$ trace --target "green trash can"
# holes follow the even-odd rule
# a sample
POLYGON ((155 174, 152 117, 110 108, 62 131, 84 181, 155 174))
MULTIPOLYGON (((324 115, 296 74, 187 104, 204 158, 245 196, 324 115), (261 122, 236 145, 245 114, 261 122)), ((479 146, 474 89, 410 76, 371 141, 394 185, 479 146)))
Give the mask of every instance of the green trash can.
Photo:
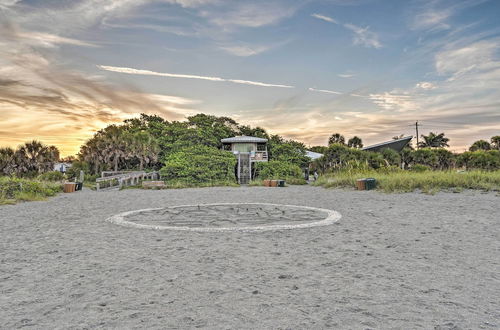
POLYGON ((285 187, 285 180, 278 180, 278 187, 285 187))
POLYGON ((366 178, 366 190, 371 190, 376 188, 376 179, 374 178, 366 178))

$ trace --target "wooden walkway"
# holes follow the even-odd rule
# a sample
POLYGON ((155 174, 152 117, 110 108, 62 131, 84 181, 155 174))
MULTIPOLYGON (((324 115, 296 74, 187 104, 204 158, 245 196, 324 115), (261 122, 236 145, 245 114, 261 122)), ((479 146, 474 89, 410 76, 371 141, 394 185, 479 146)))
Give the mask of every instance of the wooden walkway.
POLYGON ((130 186, 139 184, 141 181, 149 179, 150 180, 154 180, 159 178, 159 173, 155 171, 155 172, 136 171, 126 172, 118 172, 106 171, 101 173, 101 177, 96 179, 96 187, 97 191, 105 189, 119 189, 125 186, 130 186))

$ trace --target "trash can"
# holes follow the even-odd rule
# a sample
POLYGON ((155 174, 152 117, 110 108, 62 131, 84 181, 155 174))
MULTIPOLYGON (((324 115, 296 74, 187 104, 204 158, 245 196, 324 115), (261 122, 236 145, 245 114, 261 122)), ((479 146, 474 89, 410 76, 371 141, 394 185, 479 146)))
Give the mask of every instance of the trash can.
POLYGON ((366 178, 366 185, 365 183, 366 190, 371 190, 376 188, 376 179, 374 178, 366 178))
POLYGON ((270 187, 271 185, 271 180, 263 180, 263 185, 266 187, 270 187))
POLYGON ((278 180, 278 187, 285 187, 285 180, 278 180))
POLYGON ((273 187, 277 187, 278 185, 278 180, 271 180, 271 185, 269 186, 273 187))
POLYGON ((75 190, 77 191, 81 191, 83 186, 83 183, 81 182, 77 182, 76 185, 75 190))
POLYGON ((64 192, 66 193, 70 193, 75 192, 76 184, 74 183, 70 183, 66 182, 65 184, 64 182, 64 192))
POLYGON ((360 179, 357 179, 356 182, 356 186, 357 190, 366 190, 366 179, 364 178, 360 179))

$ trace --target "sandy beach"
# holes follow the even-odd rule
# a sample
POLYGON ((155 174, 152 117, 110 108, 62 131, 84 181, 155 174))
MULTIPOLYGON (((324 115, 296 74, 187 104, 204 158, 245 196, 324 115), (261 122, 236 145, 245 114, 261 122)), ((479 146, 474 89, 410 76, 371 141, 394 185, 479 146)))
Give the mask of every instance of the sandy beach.
POLYGON ((500 323, 500 198, 496 193, 467 192, 430 195, 417 193, 399 194, 337 190, 306 186, 294 186, 283 188, 246 187, 169 190, 132 190, 62 194, 47 201, 0 206, 0 327, 4 329, 27 328, 37 329, 152 328, 182 329, 191 328, 227 329, 324 329, 499 329, 500 323), (106 221, 109 217, 125 211, 183 205, 244 202, 300 205, 338 211, 343 217, 333 224, 318 227, 258 232, 198 232, 167 230, 161 231, 124 227, 106 221))

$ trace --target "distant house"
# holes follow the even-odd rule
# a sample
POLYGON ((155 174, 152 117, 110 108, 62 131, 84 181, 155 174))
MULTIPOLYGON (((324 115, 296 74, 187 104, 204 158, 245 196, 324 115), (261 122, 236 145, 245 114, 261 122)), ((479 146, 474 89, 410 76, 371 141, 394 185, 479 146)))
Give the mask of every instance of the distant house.
POLYGON ((58 171, 64 173, 73 165, 71 163, 57 162, 59 163, 55 163, 53 169, 54 171, 58 171))
POLYGON ((395 152, 400 152, 411 140, 414 136, 408 136, 398 139, 384 142, 376 144, 362 148, 362 150, 367 151, 375 152, 379 152, 384 149, 391 149, 397 151, 395 152))
POLYGON ((234 136, 236 137, 226 138, 221 140, 223 145, 222 149, 233 153, 238 160, 237 173, 238 182, 241 184, 248 184, 251 179, 252 167, 252 163, 257 162, 268 162, 268 157, 267 144, 268 140, 264 138, 253 137, 249 136, 234 136))

